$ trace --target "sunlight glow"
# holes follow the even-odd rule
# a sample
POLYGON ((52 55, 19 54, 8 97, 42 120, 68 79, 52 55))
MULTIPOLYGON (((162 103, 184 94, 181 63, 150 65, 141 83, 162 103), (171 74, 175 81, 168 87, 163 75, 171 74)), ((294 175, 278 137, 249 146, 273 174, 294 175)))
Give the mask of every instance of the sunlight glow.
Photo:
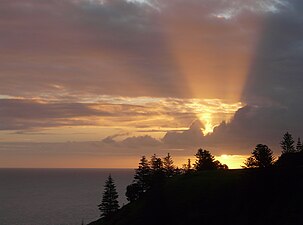
MULTIPOLYGON (((32 139, 34 133, 36 141, 49 141, 53 142, 60 141, 67 139, 72 141, 101 139, 117 133, 129 133, 130 136, 137 135, 137 136, 146 135, 161 139, 168 131, 182 131, 187 130, 194 121, 200 120, 202 124, 201 129, 204 135, 212 133, 214 128, 219 125, 222 121, 229 122, 239 108, 245 106, 240 102, 226 102, 221 99, 191 99, 151 97, 146 96, 138 97, 130 97, 103 95, 100 96, 86 95, 80 97, 74 102, 70 102, 67 106, 64 96, 62 99, 55 96, 51 97, 46 95, 24 99, 20 99, 21 102, 34 105, 37 107, 47 107, 51 109, 58 106, 63 107, 66 111, 67 118, 55 118, 50 122, 51 126, 43 129, 33 128, 28 132, 23 132, 10 137, 8 130, 6 135, 2 134, 2 141, 19 141, 23 141, 32 139), (74 113, 75 104, 81 110, 80 113, 74 113), (72 105, 72 111, 68 108, 72 105), (60 132, 60 136, 55 134, 60 132)), ((12 99, 19 99, 16 96, 12 99)))
MULTIPOLYGON (((242 168, 243 162, 250 156, 246 155, 235 155, 224 154, 220 155, 215 155, 215 159, 219 161, 223 164, 225 164, 227 165, 229 169, 238 169, 242 168)), ((190 159, 192 163, 192 166, 195 162, 196 158, 192 156, 186 156, 188 157, 180 156, 173 156, 175 164, 181 168, 182 166, 183 165, 187 163, 187 159, 190 159)))
MULTIPOLYGON (((254 58, 257 44, 260 37, 262 26, 262 20, 250 21, 247 25, 247 32, 239 34, 241 41, 238 52, 234 48, 228 47, 240 41, 237 38, 229 40, 230 44, 221 45, 219 42, 209 42, 209 34, 220 36, 235 32, 234 28, 225 22, 220 29, 214 29, 210 24, 199 21, 193 16, 183 17, 177 18, 169 14, 163 23, 169 31, 166 36, 169 44, 170 53, 175 61, 176 67, 183 78, 192 97, 203 99, 208 98, 210 99, 219 98, 234 102, 240 101, 242 93, 246 83, 248 74, 250 70, 251 64, 254 58), (249 30, 256 31, 252 34, 249 30)), ((226 11, 218 14, 214 17, 227 19, 232 17, 233 11, 226 11)), ((202 12, 192 12, 191 15, 194 15, 202 12)))
POLYGON ((229 169, 237 169, 241 168, 241 167, 248 156, 246 155, 233 155, 223 154, 219 156, 214 157, 218 160, 223 164, 224 164, 228 165, 229 169))
MULTIPOLYGON (((137 97, 133 98, 127 97, 100 96, 99 100, 95 100, 93 105, 91 107, 94 109, 109 113, 113 115, 116 113, 120 114, 120 110, 128 114, 128 120, 123 121, 119 121, 119 128, 131 129, 135 127, 148 127, 147 132, 148 135, 148 130, 159 131, 164 128, 163 132, 170 130, 177 130, 186 127, 194 120, 198 119, 202 122, 203 126, 202 130, 204 135, 212 133, 214 128, 219 125, 222 121, 229 122, 230 120, 238 109, 244 106, 241 102, 227 103, 220 99, 189 99, 167 98, 137 97), (180 117, 182 115, 192 115, 192 118, 188 120, 188 123, 178 123, 175 118, 176 114, 180 117), (98 102, 104 102, 100 106, 98 102), (107 105, 103 105, 106 101, 107 105), (133 119, 130 115, 134 115, 133 119)), ((98 124, 105 126, 110 125, 114 126, 116 118, 111 122, 108 117, 105 118, 101 117, 98 120, 98 124)))
POLYGON ((225 154, 224 154, 220 156, 222 159, 228 159, 229 156, 225 154))
POLYGON ((206 135, 213 132, 213 130, 215 126, 212 121, 212 117, 210 113, 203 113, 199 118, 201 122, 202 122, 204 126, 203 130, 203 134, 206 135))

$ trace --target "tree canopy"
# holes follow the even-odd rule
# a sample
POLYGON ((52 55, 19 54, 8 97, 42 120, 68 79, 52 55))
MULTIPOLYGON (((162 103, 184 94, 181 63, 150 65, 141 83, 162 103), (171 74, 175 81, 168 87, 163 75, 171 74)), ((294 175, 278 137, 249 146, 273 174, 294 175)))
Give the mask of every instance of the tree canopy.
POLYGON ((297 143, 296 147, 296 151, 298 152, 302 152, 303 150, 303 146, 299 137, 297 143))
POLYGON ((144 192, 150 187, 151 183, 150 177, 151 173, 151 169, 148 161, 145 156, 142 156, 139 163, 138 169, 135 170, 134 182, 137 183, 142 190, 142 192, 144 192))
POLYGON ((195 170, 199 171, 203 170, 207 170, 224 169, 228 169, 228 166, 224 164, 222 165, 219 161, 215 160, 215 158, 209 151, 201 149, 198 149, 198 150, 195 156, 196 156, 196 161, 194 166, 195 170))
POLYGON ((292 135, 290 133, 286 132, 283 137, 282 141, 280 143, 282 150, 282 154, 293 153, 296 151, 294 145, 294 141, 292 135))
POLYGON ((172 177, 174 175, 175 171, 174 161, 173 160, 170 154, 168 153, 166 157, 164 157, 163 162, 163 168, 165 173, 167 177, 172 177))
POLYGON ((101 217, 107 218, 109 217, 119 209, 118 196, 118 194, 116 190, 116 185, 115 187, 114 181, 111 176, 110 174, 107 179, 104 186, 104 190, 102 198, 101 204, 98 205, 99 209, 101 212, 101 217))
POLYGON ((127 186, 126 195, 128 201, 132 202, 136 200, 141 197, 144 193, 153 187, 157 186, 161 186, 166 180, 177 175, 182 174, 187 174, 191 172, 203 170, 224 169, 228 169, 228 166, 217 161, 213 155, 209 151, 205 150, 199 149, 196 155, 197 159, 193 169, 192 168, 190 159, 188 159, 188 162, 183 169, 179 169, 174 165, 174 161, 169 153, 163 158, 158 157, 156 154, 152 155, 149 161, 147 159, 144 155, 140 160, 138 168, 135 171, 134 179, 133 183, 127 186))
POLYGON ((272 150, 266 145, 260 144, 258 144, 252 152, 252 156, 251 156, 244 162, 245 166, 243 167, 248 168, 267 168, 273 165, 274 161, 274 158, 272 150))

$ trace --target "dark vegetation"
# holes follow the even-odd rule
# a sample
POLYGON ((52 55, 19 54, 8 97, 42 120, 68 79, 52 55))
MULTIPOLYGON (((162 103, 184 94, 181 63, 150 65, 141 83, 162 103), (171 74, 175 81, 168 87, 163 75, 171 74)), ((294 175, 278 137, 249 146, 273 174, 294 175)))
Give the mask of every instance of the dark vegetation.
POLYGON ((98 205, 99 209, 101 212, 101 217, 109 218, 110 217, 119 209, 118 196, 114 182, 111 176, 110 174, 105 184, 104 189, 101 205, 98 205))
POLYGON ((196 155, 196 161, 192 168, 190 160, 180 169, 175 167, 169 154, 163 159, 153 155, 149 161, 143 156, 136 171, 133 183, 128 186, 126 195, 130 203, 108 216, 104 214, 102 218, 89 225, 188 225, 215 225, 219 224, 236 225, 266 225, 270 224, 281 225, 303 225, 303 152, 302 145, 299 138, 296 147, 291 135, 287 132, 281 141, 282 155, 275 161, 273 153, 268 146, 259 143, 250 156, 244 163, 244 169, 234 170, 228 170, 227 166, 215 160, 209 151, 199 149, 196 155))
POLYGON ((252 152, 252 156, 249 157, 244 163, 245 166, 242 167, 246 168, 267 168, 272 166, 274 162, 273 152, 272 151, 267 145, 259 144, 258 144, 252 152))

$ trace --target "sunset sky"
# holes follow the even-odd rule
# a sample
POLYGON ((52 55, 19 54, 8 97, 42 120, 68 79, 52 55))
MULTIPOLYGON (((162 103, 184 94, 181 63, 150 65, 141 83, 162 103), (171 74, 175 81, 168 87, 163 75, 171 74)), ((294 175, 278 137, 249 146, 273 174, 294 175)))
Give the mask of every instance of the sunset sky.
POLYGON ((231 168, 239 167, 257 143, 267 144, 276 154, 280 155, 279 141, 287 130, 296 139, 303 134, 303 0, 102 0, 0 0, 0 167, 136 167, 139 159, 143 155, 149 156, 154 153, 162 157, 170 152, 180 166, 201 147, 210 151, 231 168))

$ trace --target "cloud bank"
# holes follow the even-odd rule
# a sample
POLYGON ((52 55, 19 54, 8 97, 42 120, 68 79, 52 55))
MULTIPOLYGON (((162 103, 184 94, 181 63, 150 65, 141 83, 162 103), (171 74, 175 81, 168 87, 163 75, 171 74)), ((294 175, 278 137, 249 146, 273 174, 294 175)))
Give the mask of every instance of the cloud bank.
MULTIPOLYGON (((35 132, 36 136, 23 146, 36 145, 42 138, 38 135, 45 135, 53 129, 63 129, 70 128, 80 133, 91 127, 97 127, 102 131, 94 151, 115 154, 125 148, 124 154, 136 149, 135 153, 173 149, 185 149, 186 154, 198 146, 207 147, 218 153, 248 154, 254 145, 261 143, 269 145, 279 153, 279 140, 285 131, 293 133, 295 138, 303 135, 302 116, 303 52, 303 4, 301 0, 232 1, 216 0, 212 1, 182 0, 133 1, 115 0, 107 1, 91 0, 53 0, 37 1, 5 0, 0 2, 0 128, 2 149, 20 149, 20 143, 27 141, 24 132, 35 132), (212 134, 205 135, 204 129, 215 129, 212 134), (203 124, 192 123, 198 119, 203 124), (111 135, 124 134, 117 137, 111 135)), ((73 138, 66 136, 65 140, 69 141, 73 138)), ((49 145, 45 149, 55 149, 49 145)))

